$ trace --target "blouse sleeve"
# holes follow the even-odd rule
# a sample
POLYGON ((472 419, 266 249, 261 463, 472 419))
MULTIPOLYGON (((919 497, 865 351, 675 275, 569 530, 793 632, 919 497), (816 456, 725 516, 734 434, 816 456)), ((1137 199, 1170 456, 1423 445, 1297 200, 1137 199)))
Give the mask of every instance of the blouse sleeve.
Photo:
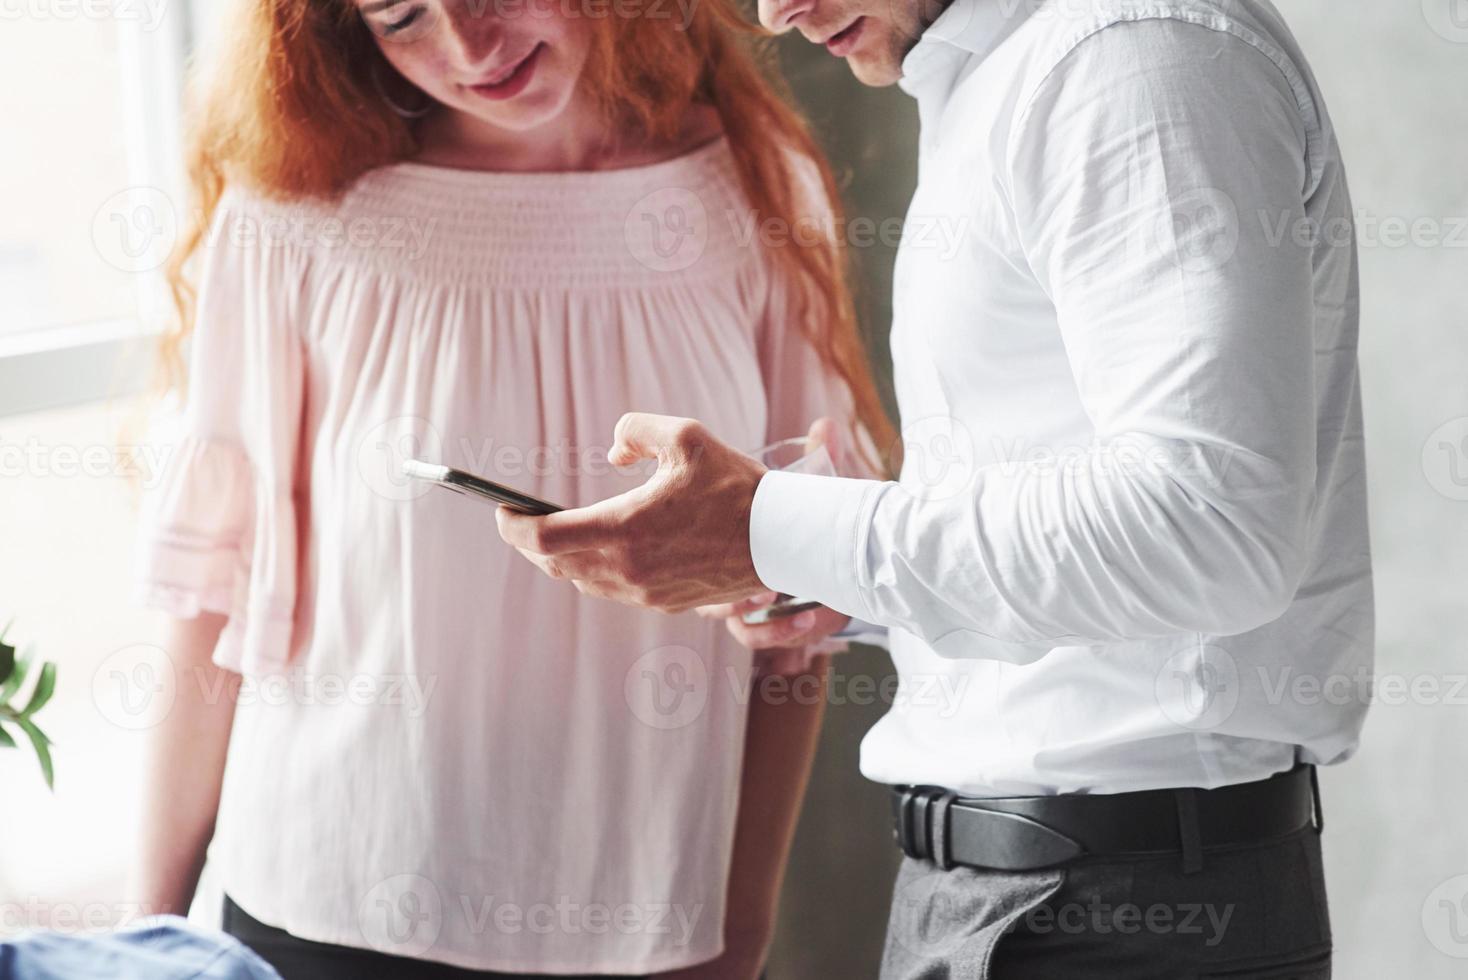
POLYGON ((229 616, 213 656, 215 664, 247 675, 281 670, 290 658, 297 585, 298 533, 295 494, 304 381, 303 352, 298 321, 304 266, 291 244, 266 233, 272 225, 244 193, 232 188, 224 194, 201 252, 197 313, 189 358, 188 395, 157 482, 145 492, 136 551, 135 601, 188 619, 208 610, 229 616))

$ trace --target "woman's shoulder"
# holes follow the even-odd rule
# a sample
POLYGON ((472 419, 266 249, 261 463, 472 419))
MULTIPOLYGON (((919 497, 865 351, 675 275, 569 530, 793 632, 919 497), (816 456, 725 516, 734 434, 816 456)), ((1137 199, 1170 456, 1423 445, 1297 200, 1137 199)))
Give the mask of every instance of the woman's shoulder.
POLYGON ((322 230, 340 222, 347 209, 345 198, 325 198, 268 189, 239 179, 227 182, 216 206, 213 219, 214 235, 227 235, 229 243, 242 247, 257 245, 292 245, 308 251, 322 230))

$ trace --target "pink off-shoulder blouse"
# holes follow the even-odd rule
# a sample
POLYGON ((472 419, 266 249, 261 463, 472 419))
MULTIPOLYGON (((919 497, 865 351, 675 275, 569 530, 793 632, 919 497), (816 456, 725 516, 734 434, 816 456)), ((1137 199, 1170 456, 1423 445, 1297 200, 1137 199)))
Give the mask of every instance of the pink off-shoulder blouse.
POLYGON ((148 496, 140 532, 139 600, 185 617, 210 609, 229 616, 213 658, 243 675, 212 855, 227 893, 254 917, 304 938, 497 971, 645 974, 694 964, 719 954, 752 658, 719 624, 691 614, 665 616, 590 598, 543 575, 498 538, 492 505, 401 477, 400 462, 411 455, 471 470, 567 505, 586 504, 638 485, 649 469, 613 470, 604 459, 618 417, 629 409, 700 418, 723 440, 746 449, 804 432, 819 415, 850 416, 851 396, 799 335, 764 226, 744 201, 729 144, 721 139, 677 159, 621 171, 553 174, 488 173, 402 163, 368 173, 338 202, 277 202, 231 186, 202 249, 201 290, 188 393, 161 481, 148 496))

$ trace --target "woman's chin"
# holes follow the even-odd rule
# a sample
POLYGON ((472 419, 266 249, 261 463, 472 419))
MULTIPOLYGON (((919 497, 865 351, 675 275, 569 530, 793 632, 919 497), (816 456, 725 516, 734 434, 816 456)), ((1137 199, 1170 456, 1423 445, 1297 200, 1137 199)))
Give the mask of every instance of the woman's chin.
POLYGON ((471 103, 462 107, 464 111, 478 120, 502 130, 513 132, 526 132, 553 122, 564 110, 569 99, 556 97, 557 94, 528 90, 512 100, 497 104, 471 103))

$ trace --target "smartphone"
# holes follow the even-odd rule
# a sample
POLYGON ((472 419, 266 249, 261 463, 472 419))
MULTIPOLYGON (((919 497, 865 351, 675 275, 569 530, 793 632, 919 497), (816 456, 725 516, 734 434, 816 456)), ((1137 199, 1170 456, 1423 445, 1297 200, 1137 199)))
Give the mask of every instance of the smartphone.
POLYGON ((477 495, 523 513, 541 516, 561 511, 565 508, 515 489, 458 469, 417 459, 408 459, 402 463, 402 472, 408 477, 427 481, 456 492, 477 495))
POLYGON ((797 599, 787 594, 780 593, 774 603, 761 609, 744 614, 741 618, 744 623, 750 625, 761 625, 771 621, 796 615, 804 611, 821 608, 821 602, 797 599))

